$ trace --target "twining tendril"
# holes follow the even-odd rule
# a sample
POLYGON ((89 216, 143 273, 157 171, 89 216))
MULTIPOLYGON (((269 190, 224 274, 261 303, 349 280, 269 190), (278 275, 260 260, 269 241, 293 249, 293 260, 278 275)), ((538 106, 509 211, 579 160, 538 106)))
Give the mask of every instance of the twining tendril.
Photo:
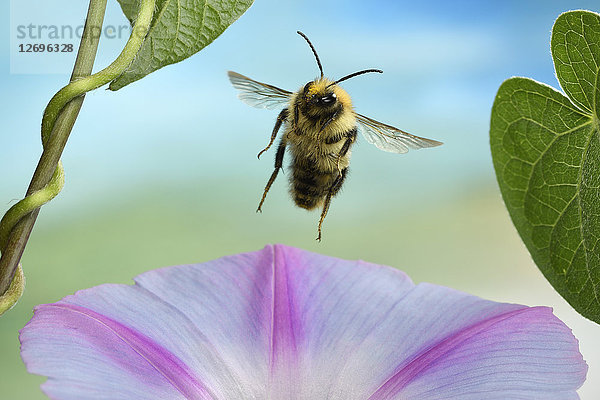
MULTIPOLYGON (((47 105, 43 115, 41 131, 42 144, 45 150, 57 120, 64 107, 75 98, 109 83, 121 75, 132 62, 142 45, 150 27, 155 7, 155 0, 141 0, 139 10, 129 38, 123 50, 113 63, 104 69, 92 75, 75 80, 64 87, 55 94, 47 105)), ((60 160, 52 177, 47 185, 18 202, 9 209, 0 222, 0 253, 4 253, 11 233, 14 228, 20 220, 55 197, 60 191, 64 185, 64 171, 60 160)), ((7 292, 0 296, 0 315, 13 306, 21 296, 24 288, 24 279, 20 263, 11 284, 7 292)))

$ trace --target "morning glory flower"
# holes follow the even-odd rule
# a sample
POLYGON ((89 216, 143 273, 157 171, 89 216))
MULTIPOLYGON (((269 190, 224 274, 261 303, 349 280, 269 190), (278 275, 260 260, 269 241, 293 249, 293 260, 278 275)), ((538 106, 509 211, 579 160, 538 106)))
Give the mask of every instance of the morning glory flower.
POLYGON ((53 399, 100 399, 331 400, 520 399, 577 399, 576 389, 584 382, 587 369, 570 329, 554 316, 550 308, 497 303, 433 284, 413 284, 405 274, 390 267, 332 258, 277 244, 256 252, 236 255, 201 264, 177 266, 147 272, 135 278, 135 285, 108 284, 80 291, 57 302, 36 307, 33 319, 21 330, 22 356, 30 372, 49 377, 41 389, 53 399))

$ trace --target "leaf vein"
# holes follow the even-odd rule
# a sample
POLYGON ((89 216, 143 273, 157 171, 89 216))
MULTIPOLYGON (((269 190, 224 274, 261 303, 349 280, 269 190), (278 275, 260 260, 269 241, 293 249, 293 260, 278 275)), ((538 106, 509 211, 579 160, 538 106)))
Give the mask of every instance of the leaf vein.
POLYGON ((587 156, 592 139, 594 135, 593 131, 588 137, 586 145, 582 154, 581 168, 578 175, 577 190, 578 206, 580 225, 579 223, 581 237, 582 237, 585 259, 585 263, 588 280, 590 280, 592 284, 592 292, 596 301, 596 303, 600 303, 598 293, 598 289, 593 283, 587 245, 586 244, 583 228, 583 208, 581 202, 581 198, 580 194, 583 176, 584 165, 587 159, 587 156))

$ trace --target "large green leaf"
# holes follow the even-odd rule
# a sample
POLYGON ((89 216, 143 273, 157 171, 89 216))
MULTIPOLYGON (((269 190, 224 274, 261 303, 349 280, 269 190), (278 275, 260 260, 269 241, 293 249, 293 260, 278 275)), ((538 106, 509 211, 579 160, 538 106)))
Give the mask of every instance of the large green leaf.
MULTIPOLYGON (((110 84, 110 90, 117 90, 135 81, 164 66, 184 60, 202 49, 218 37, 225 29, 239 18, 252 4, 254 0, 157 0, 156 9, 149 32, 140 51, 126 72, 110 84)), ((137 14, 139 0, 118 0, 125 15, 131 23, 137 14)))
POLYGON ((568 97, 552 88, 527 78, 511 78, 504 82, 499 89, 492 110, 490 136, 493 161, 501 192, 513 222, 539 268, 556 290, 581 314, 600 323, 600 127, 598 123, 600 46, 600 14, 584 11, 573 11, 562 14, 556 21, 552 31, 551 48, 558 80, 568 97))

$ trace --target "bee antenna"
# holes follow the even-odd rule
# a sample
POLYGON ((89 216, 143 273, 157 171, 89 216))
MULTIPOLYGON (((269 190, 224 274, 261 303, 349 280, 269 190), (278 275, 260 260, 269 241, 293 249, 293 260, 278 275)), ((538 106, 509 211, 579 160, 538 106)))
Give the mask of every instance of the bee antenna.
POLYGON ((333 83, 327 86, 331 86, 339 83, 343 81, 354 77, 360 75, 367 73, 375 72, 378 73, 383 73, 383 71, 378 69, 365 69, 367 70, 362 70, 348 75, 339 79, 333 83))
POLYGON ((315 57, 321 74, 321 78, 324 76, 321 62, 317 53, 314 47, 306 35, 300 31, 297 31, 297 33, 305 39, 309 45, 315 57))

